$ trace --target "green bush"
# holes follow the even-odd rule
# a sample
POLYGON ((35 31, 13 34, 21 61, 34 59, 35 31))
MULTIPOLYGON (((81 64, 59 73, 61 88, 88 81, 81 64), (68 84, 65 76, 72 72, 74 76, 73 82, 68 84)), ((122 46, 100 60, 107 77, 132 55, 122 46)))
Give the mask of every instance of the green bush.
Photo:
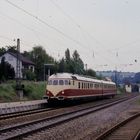
MULTIPOLYGON (((42 82, 25 81, 22 81, 22 83, 24 86, 23 92, 24 94, 24 99, 22 100, 31 100, 42 99, 43 96, 45 91, 46 83, 42 82)), ((8 82, 4 84, 0 84, 0 102, 19 101, 19 97, 16 94, 16 82, 14 81, 15 82, 11 81, 8 81, 8 82)))

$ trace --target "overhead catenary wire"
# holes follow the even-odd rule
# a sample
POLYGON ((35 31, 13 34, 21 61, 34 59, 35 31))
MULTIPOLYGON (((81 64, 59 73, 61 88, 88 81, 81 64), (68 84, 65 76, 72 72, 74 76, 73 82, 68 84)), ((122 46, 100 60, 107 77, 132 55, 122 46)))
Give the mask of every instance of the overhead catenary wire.
MULTIPOLYGON (((39 21, 40 18, 37 16, 27 11, 25 9, 22 8, 17 5, 16 6, 20 7, 18 9, 21 8, 20 10, 23 9, 25 14, 25 11, 27 12, 26 14, 29 13, 30 16, 32 16, 35 19, 39 21)), ((62 33, 64 33, 64 35, 63 36, 73 41, 78 44, 79 46, 82 46, 85 47, 86 46, 81 43, 81 42, 78 41, 78 42, 75 42, 75 41, 77 41, 77 40, 75 40, 75 39, 73 40, 73 38, 72 39, 69 38, 70 36, 68 35, 69 37, 67 37, 67 33, 66 36, 65 36, 65 33, 63 32, 62 33), (74 41, 75 40, 75 41, 74 41)), ((48 24, 46 21, 43 20, 45 23, 43 23, 43 24, 47 23, 48 24, 47 26, 51 24, 48 24)), ((95 41, 98 42, 98 44, 103 44, 101 42, 95 41)), ((97 56, 97 54, 96 53, 94 53, 94 56, 97 56)), ((97 52, 96 51, 92 49, 92 52, 94 51, 94 52, 97 52)), ((55 27, 55 28, 59 30, 59 31, 62 31, 55 27)), ((54 30, 53 28, 50 27, 48 27, 54 30)), ((12 2, 11 1, 7 0, 6 1, 12 2)), ((79 28, 82 29, 80 25, 79 28)), ((108 61, 113 61, 108 59, 108 61)), ((40 22, 42 22, 42 18, 40 22)), ((89 51, 88 49, 85 49, 89 51)), ((15 4, 13 2, 12 3, 15 4)), ((104 57, 103 55, 102 57, 104 57)), ((54 27, 54 26, 51 26, 54 27)), ((60 34, 62 35, 61 33, 60 34)), ((107 58, 104 58, 107 59, 107 58)), ((78 24, 77 25, 78 26, 78 24)), ((17 7, 16 7, 17 8, 17 7)), ((55 30, 56 31, 56 30, 55 30)), ((58 31, 57 31, 58 32, 58 31)), ((103 45, 102 45, 103 46, 103 45)), ((91 52, 91 51, 90 51, 91 52)), ((99 54, 100 55, 100 54, 99 54)))
MULTIPOLYGON (((102 47, 101 49, 103 49, 103 47, 104 45, 98 40, 94 37, 92 36, 94 35, 92 35, 87 31, 76 21, 75 20, 72 16, 67 13, 55 2, 53 1, 55 0, 50 0, 51 3, 64 15, 76 25, 81 31, 82 32, 84 32, 92 39, 98 44, 102 47)), ((95 47, 97 48, 96 45, 95 47)))
POLYGON ((30 16, 37 20, 43 24, 47 26, 60 34, 66 38, 74 42, 80 46, 85 47, 85 45, 84 45, 80 42, 74 39, 70 36, 66 34, 60 30, 53 26, 49 24, 48 23, 37 16, 36 16, 24 9, 19 6, 8 0, 5 0, 6 2, 18 9, 30 16))
MULTIPOLYGON (((15 7, 28 15, 34 18, 40 22, 44 24, 50 28, 54 30, 65 37, 73 41, 80 46, 84 47, 85 49, 85 45, 84 45, 80 42, 74 39, 66 34, 55 27, 53 26, 48 24, 47 22, 36 16, 24 9, 20 7, 12 2, 8 0, 4 0, 7 2, 11 5, 15 7)), ((91 51, 93 51, 92 49, 91 51)))
MULTIPOLYGON (((37 20, 50 28, 54 30, 65 37, 73 41, 80 46, 85 47, 85 45, 84 45, 80 42, 74 39, 68 35, 61 31, 55 27, 47 23, 47 22, 36 16, 24 9, 19 6, 8 0, 4 0, 7 2, 11 5, 15 7, 23 12, 37 20)), ((110 61, 110 59, 107 60, 110 61)), ((92 49, 91 51, 93 51, 92 49)))
MULTIPOLYGON (((71 21, 79 28, 81 32, 85 32, 91 39, 95 40, 95 42, 101 46, 101 50, 103 50, 104 46, 101 42, 100 44, 100 40, 99 42, 95 37, 92 36, 94 35, 88 34, 90 33, 86 31, 79 23, 74 20, 74 18, 67 13, 55 2, 53 1, 55 0, 50 0, 51 3, 64 15, 71 21)), ((93 53, 92 57, 95 58, 95 55, 93 47, 92 49, 90 49, 92 53, 93 51, 93 53)), ((111 62, 111 60, 107 58, 106 58, 103 56, 105 59, 108 59, 106 60, 111 62)), ((94 46, 94 47, 98 48, 95 46, 94 46)))

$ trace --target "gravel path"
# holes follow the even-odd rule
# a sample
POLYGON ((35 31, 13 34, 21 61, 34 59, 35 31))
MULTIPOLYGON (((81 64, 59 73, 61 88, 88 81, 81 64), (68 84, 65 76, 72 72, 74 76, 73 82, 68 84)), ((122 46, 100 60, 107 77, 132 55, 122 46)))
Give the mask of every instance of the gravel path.
POLYGON ((84 116, 64 124, 57 126, 57 127, 42 131, 26 138, 24 139, 29 140, 94 140, 96 136, 105 131, 106 129, 119 122, 131 115, 132 113, 140 111, 140 96, 136 98, 126 102, 116 105, 102 111, 99 111, 95 113, 84 116))

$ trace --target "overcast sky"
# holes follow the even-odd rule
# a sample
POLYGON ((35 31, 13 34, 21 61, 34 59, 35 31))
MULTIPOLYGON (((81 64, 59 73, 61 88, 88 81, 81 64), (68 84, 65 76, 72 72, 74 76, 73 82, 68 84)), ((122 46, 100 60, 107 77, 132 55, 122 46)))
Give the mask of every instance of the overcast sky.
POLYGON ((0 47, 3 47, 7 45, 15 45, 17 42, 12 40, 19 38, 21 39, 21 51, 30 51, 36 45, 40 45, 45 48, 46 52, 58 60, 62 58, 66 49, 69 48, 72 55, 74 50, 78 51, 84 63, 88 65, 86 66, 95 70, 114 70, 132 72, 140 72, 140 7, 140 0, 0 0, 0 47))

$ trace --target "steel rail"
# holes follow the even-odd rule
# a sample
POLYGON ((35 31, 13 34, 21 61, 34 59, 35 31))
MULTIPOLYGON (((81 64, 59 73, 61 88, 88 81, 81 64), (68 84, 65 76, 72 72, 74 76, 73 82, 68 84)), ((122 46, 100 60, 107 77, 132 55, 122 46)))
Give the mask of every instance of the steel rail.
MULTIPOLYGON (((31 110, 27 110, 16 112, 9 113, 3 114, 0 115, 0 121, 7 119, 11 119, 11 118, 23 116, 32 114, 35 113, 33 114, 38 113, 39 113, 52 110, 60 108, 63 108, 61 107, 54 107, 56 108, 51 107, 53 108, 49 108, 45 109, 47 108, 35 109, 31 110)), ((127 97, 121 97, 122 99, 127 97)), ((100 105, 103 103, 99 104, 100 105)))
MULTIPOLYGON (((16 117, 28 115, 35 113, 33 114, 47 111, 54 110, 54 108, 44 108, 42 109, 28 110, 21 112, 22 111, 18 112, 12 113, 0 115, 0 122, 1 120, 10 119, 16 117)), ((55 109, 56 109, 56 108, 55 107, 55 109)))
MULTIPOLYGON (((111 133, 115 133, 115 131, 120 129, 122 127, 134 120, 138 118, 139 116, 140 118, 140 112, 137 113, 131 116, 117 124, 112 127, 94 139, 97 140, 103 140, 108 139, 109 140, 109 136, 114 134, 111 133)), ((133 139, 136 140, 140 140, 137 138, 140 138, 140 131, 138 133, 136 130, 136 133, 133 139)), ((121 135, 121 140, 123 140, 122 136, 121 135)), ((140 125, 139 128, 140 129, 140 125)), ((119 140, 119 138, 117 139, 119 140)), ((122 133, 122 130, 121 131, 122 133)), ((129 137, 129 134, 128 135, 129 137)))
MULTIPOLYGON (((71 111, 66 113, 62 113, 58 115, 50 116, 52 117, 47 117, 43 119, 39 119, 35 121, 31 121, 27 123, 23 123, 19 125, 17 125, 3 129, 0 130, 0 135, 1 139, 5 140, 6 139, 8 140, 15 139, 27 136, 28 135, 39 131, 45 129, 50 128, 62 123, 67 122, 73 119, 75 119, 79 117, 81 117, 100 110, 122 102, 126 101, 130 99, 132 99, 132 97, 127 98, 123 99, 113 102, 114 103, 109 103, 105 105, 95 107, 91 107, 82 109, 75 111, 71 111), (28 129, 26 130, 24 129, 28 127, 28 129), (13 135, 9 135, 9 133, 11 134, 13 135)), ((135 95, 134 97, 136 97, 135 95)))

